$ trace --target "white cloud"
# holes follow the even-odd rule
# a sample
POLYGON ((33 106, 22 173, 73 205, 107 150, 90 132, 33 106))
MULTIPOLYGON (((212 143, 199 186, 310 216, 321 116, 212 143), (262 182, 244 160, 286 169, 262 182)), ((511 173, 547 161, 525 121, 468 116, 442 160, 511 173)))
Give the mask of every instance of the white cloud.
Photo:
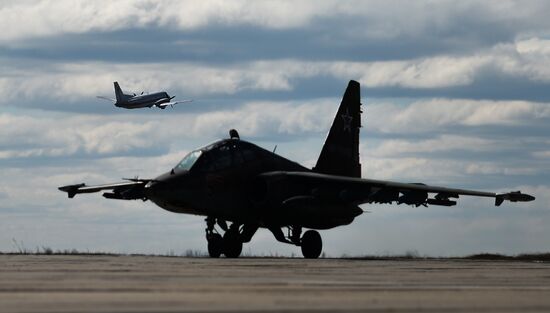
POLYGON ((219 94, 233 94, 240 91, 251 90, 288 90, 292 88, 288 78, 295 77, 309 77, 314 74, 307 70, 309 64, 301 65, 290 62, 255 62, 228 67, 218 67, 188 63, 178 63, 116 64, 89 62, 60 64, 44 71, 37 69, 4 67, 4 77, 0 82, 0 91, 6 95, 1 102, 19 105, 22 98, 31 99, 52 99, 74 102, 80 101, 84 98, 92 99, 96 95, 113 95, 112 82, 117 80, 125 92, 132 92, 166 90, 170 91, 176 89, 183 93, 180 97, 188 96, 219 94), (295 64, 296 68, 292 69, 295 64))
POLYGON ((509 21, 516 21, 518 31, 527 31, 536 26, 549 26, 544 12, 548 11, 548 4, 544 1, 532 1, 527 5, 521 1, 437 1, 344 1, 329 0, 321 1, 250 1, 238 0, 234 1, 206 0, 202 1, 150 0, 92 1, 76 0, 46 0, 8 1, 4 0, 0 6, 0 27, 4 30, 0 35, 0 41, 15 40, 20 38, 95 31, 108 31, 132 28, 157 27, 165 27, 186 30, 216 25, 243 25, 279 29, 303 27, 311 24, 316 18, 331 17, 338 17, 345 20, 351 17, 360 17, 361 23, 357 28, 350 29, 350 33, 359 38, 393 38, 437 31, 443 33, 452 31, 468 18, 483 24, 502 25, 509 21))
POLYGON ((327 130, 338 107, 338 100, 328 100, 322 99, 303 102, 252 102, 245 105, 241 108, 237 110, 225 110, 214 112, 206 113, 198 115, 195 121, 193 131, 196 134, 214 134, 224 132, 228 129, 237 127, 242 134, 250 136, 264 136, 276 134, 286 134, 297 135, 302 133, 315 132, 323 132, 327 130))
POLYGON ((535 165, 527 164, 520 165, 503 162, 493 162, 474 160, 457 160, 449 158, 431 158, 419 152, 418 156, 404 157, 375 157, 365 153, 362 160, 363 176, 374 179, 383 179, 397 181, 418 182, 434 185, 450 185, 457 188, 467 188, 467 186, 461 186, 457 185, 458 181, 470 180, 474 178, 478 180, 485 180, 484 176, 493 176, 498 175, 503 177, 520 175, 521 176, 530 175, 534 176, 540 173, 540 168, 535 165))
POLYGON ((445 126, 464 126, 503 125, 516 126, 550 118, 550 105, 546 103, 539 103, 523 101, 501 101, 454 99, 432 99, 417 101, 405 107, 401 105, 396 105, 389 103, 377 103, 366 106, 366 116, 363 123, 369 129, 386 133, 397 132, 401 133, 418 132, 425 132, 440 129, 445 126))
POLYGON ((79 153, 104 155, 128 152, 130 149, 149 148, 162 141, 162 136, 155 131, 156 122, 144 121, 120 122, 113 118, 105 118, 98 116, 76 116, 60 118, 36 118, 28 116, 20 116, 9 114, 0 114, 0 127, 4 130, 0 135, 0 143, 3 147, 0 151, 0 158, 33 157, 60 157, 79 153))
MULTIPOLYGON (((296 102, 250 102, 236 108, 200 113, 162 115, 161 121, 154 115, 117 114, 113 116, 53 114, 41 117, 21 116, 6 113, 0 115, 0 127, 4 130, 0 135, 0 159, 39 157, 66 157, 80 155, 97 158, 124 156, 121 160, 150 152, 154 154, 192 149, 196 145, 204 144, 217 138, 227 136, 228 129, 237 128, 243 138, 271 138, 284 136, 296 140, 319 137, 314 151, 299 159, 314 163, 325 133, 329 128, 340 99, 329 99, 314 99, 296 102), (184 144, 191 140, 196 144, 184 144)), ((461 131, 473 126, 486 125, 505 125, 512 127, 529 125, 538 120, 550 118, 550 107, 545 104, 525 102, 452 100, 437 99, 430 101, 416 102, 406 106, 387 104, 373 104, 365 106, 363 137, 371 138, 371 134, 382 133, 429 133, 428 139, 387 139, 374 144, 369 139, 362 154, 369 178, 373 173, 382 178, 390 178, 396 175, 404 175, 412 178, 425 176, 431 172, 435 178, 442 173, 453 176, 458 173, 515 175, 522 174, 532 174, 537 171, 534 166, 480 162, 471 164, 454 162, 463 151, 494 153, 501 151, 515 153, 513 149, 524 149, 527 143, 523 137, 513 136, 501 140, 489 137, 456 135, 461 131), (433 152, 441 153, 438 163, 434 159, 433 152), (451 151, 456 157, 443 156, 451 151), (449 134, 449 126, 458 127, 449 134)), ((173 165, 184 153, 180 153, 172 158, 158 170, 173 165)), ((535 137, 530 142, 544 150, 545 143, 535 137)), ((533 156, 539 158, 544 157, 544 152, 534 152, 533 156)))
POLYGON ((391 139, 384 141, 374 149, 370 150, 370 154, 379 157, 390 156, 390 157, 402 154, 412 154, 417 153, 428 154, 434 152, 447 152, 460 150, 467 151, 493 151, 503 146, 503 142, 499 141, 484 139, 477 137, 471 137, 452 135, 441 135, 434 138, 425 140, 415 141, 399 139, 395 140, 391 139))
POLYGON ((489 56, 453 57, 442 56, 438 57, 404 61, 357 62, 336 62, 324 65, 329 68, 327 72, 343 79, 352 77, 358 79, 364 86, 373 88, 393 86, 413 88, 439 88, 455 86, 462 86, 470 84, 479 70, 492 60, 489 56))
POLYGON ((479 75, 484 75, 487 71, 506 76, 540 82, 550 82, 550 54, 546 48, 547 43, 537 38, 533 38, 507 45, 499 45, 489 50, 465 56, 441 56, 399 61, 356 62, 335 60, 331 61, 304 61, 288 59, 284 60, 254 61, 221 66, 200 64, 190 62, 113 64, 101 62, 54 63, 45 68, 39 67, 20 67, 7 62, 2 66, 3 76, 0 80, 0 92, 6 96, 0 101, 14 103, 26 99, 54 98, 76 102, 84 97, 92 97, 98 94, 112 94, 111 81, 119 81, 124 89, 139 91, 154 91, 164 89, 180 91, 185 96, 202 96, 216 94, 233 94, 252 90, 259 91, 288 91, 293 89, 293 80, 327 76, 343 80, 358 79, 366 88, 395 87, 421 89, 454 87, 471 85, 479 75))
POLYGON ((535 55, 539 57, 546 57, 550 56, 550 40, 546 39, 542 39, 535 37, 523 40, 516 41, 516 49, 518 53, 525 55, 535 55))
MULTIPOLYGON (((544 159, 550 159, 550 150, 547 150, 543 151, 536 151, 532 153, 533 156, 537 158, 544 159)), ((549 145, 550 147, 550 144, 549 145)))
POLYGON ((338 105, 338 100, 321 99, 308 102, 252 102, 235 109, 202 113, 166 115, 161 120, 145 115, 119 114, 111 116, 91 115, 71 115, 35 117, 10 114, 0 114, 0 126, 3 130, 0 134, 0 159, 36 157, 63 157, 80 154, 96 156, 125 155, 132 155, 139 151, 160 149, 162 151, 174 145, 178 145, 179 139, 202 138, 207 140, 226 136, 228 129, 237 128, 242 135, 251 137, 281 135, 297 135, 305 133, 326 132, 338 105))
POLYGON ((0 26, 5 30, 0 36, 0 41, 11 40, 28 37, 44 36, 68 33, 81 33, 93 31, 110 31, 131 28, 138 28, 156 26, 174 28, 184 30, 193 29, 213 24, 228 25, 254 25, 270 28, 287 28, 305 25, 313 18, 318 15, 327 15, 331 9, 339 6, 333 1, 323 3, 282 1, 263 1, 259 2, 206 0, 200 2, 192 1, 173 1, 169 0, 161 1, 144 0, 100 1, 79 1, 44 0, 40 1, 18 1, 4 2, 0 9, 0 26))

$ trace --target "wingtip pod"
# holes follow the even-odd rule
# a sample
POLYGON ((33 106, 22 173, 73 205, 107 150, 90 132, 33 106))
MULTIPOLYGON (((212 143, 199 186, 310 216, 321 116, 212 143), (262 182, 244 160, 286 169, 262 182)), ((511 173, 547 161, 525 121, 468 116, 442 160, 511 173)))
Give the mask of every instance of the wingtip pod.
POLYGON ((506 200, 510 201, 511 202, 527 202, 534 201, 535 197, 528 194, 521 193, 521 191, 517 191, 513 192, 496 195, 495 202, 495 206, 499 206, 506 200))
POLYGON ((60 187, 57 189, 64 192, 67 192, 69 198, 74 198, 79 188, 86 186, 84 183, 80 183, 82 184, 69 185, 60 187))

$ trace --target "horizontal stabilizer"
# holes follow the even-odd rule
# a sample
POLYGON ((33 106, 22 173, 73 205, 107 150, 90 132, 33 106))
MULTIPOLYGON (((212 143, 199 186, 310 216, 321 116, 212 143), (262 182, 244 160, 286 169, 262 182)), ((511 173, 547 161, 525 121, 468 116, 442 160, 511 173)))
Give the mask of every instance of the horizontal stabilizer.
POLYGON ((495 206, 499 206, 506 200, 513 202, 527 202, 535 200, 535 197, 530 195, 521 193, 521 191, 516 191, 514 192, 513 192, 502 194, 497 195, 495 199, 495 206))

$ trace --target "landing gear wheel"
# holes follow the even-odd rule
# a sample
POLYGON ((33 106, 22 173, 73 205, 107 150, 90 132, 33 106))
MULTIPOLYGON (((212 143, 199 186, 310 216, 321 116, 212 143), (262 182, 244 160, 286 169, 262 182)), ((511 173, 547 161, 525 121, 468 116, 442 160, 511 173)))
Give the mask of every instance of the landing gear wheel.
POLYGON ((322 240, 320 235, 317 231, 313 230, 308 230, 303 234, 301 241, 301 248, 304 258, 311 259, 315 259, 319 257, 321 253, 322 249, 322 240))
POLYGON ((224 255, 228 258, 238 258, 240 255, 242 251, 243 244, 240 240, 239 236, 235 233, 230 231, 226 231, 223 237, 223 251, 224 255))
POLYGON ((211 234, 208 239, 208 252, 210 257, 213 258, 219 258, 223 251, 223 239, 221 235, 219 234, 211 234))

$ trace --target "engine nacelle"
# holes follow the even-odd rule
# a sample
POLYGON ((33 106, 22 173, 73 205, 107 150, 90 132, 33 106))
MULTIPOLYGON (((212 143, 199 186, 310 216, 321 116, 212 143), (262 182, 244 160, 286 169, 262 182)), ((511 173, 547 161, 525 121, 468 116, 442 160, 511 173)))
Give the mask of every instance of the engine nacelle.
POLYGON ((403 193, 403 195, 398 198, 398 204, 404 203, 410 205, 414 205, 418 206, 422 205, 426 203, 428 197, 428 193, 425 191, 408 191, 410 192, 403 193))
POLYGON ((431 205, 448 206, 455 206, 457 203, 458 202, 446 199, 427 199, 427 204, 431 205))
POLYGON ((299 225, 309 228, 326 229, 351 223, 355 217, 363 213, 362 209, 346 199, 355 197, 353 191, 330 188, 326 186, 319 186, 310 184, 306 181, 295 179, 282 173, 270 173, 265 175, 260 175, 252 186, 251 199, 261 211, 264 218, 273 223, 285 223, 299 225))
POLYGON ((254 202, 262 205, 279 204, 285 200, 295 195, 296 194, 291 194, 292 189, 289 185, 288 179, 283 176, 279 175, 265 175, 257 178, 254 182, 252 186, 251 198, 254 202))

